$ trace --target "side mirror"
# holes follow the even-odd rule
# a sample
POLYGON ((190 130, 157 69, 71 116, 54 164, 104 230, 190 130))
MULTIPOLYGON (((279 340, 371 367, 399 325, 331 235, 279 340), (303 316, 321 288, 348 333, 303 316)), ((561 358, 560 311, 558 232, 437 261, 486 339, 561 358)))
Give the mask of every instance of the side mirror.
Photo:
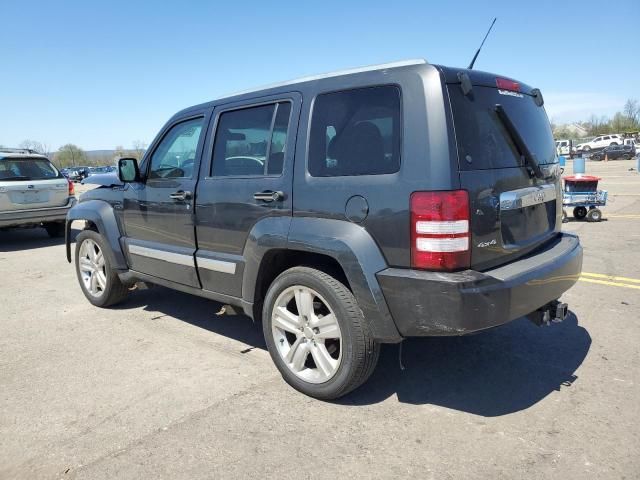
POLYGON ((123 182, 128 183, 140 181, 140 173, 137 161, 137 159, 133 158, 122 158, 118 160, 118 173, 119 179, 123 182))

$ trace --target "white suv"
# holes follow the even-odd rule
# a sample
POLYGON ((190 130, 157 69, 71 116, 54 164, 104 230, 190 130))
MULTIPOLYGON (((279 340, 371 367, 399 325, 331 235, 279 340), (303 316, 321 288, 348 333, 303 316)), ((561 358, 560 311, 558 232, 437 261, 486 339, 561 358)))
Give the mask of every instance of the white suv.
POLYGON ((65 221, 67 212, 76 202, 73 184, 58 171, 49 161, 46 156, 35 153, 29 150, 5 149, 0 149, 0 229, 12 227, 26 227, 43 226, 52 238, 65 235, 65 221))
POLYGON ((610 134, 608 135, 601 135, 590 141, 576 146, 576 150, 581 150, 587 152, 593 149, 598 149, 613 145, 620 145, 624 142, 621 136, 617 134, 610 134))

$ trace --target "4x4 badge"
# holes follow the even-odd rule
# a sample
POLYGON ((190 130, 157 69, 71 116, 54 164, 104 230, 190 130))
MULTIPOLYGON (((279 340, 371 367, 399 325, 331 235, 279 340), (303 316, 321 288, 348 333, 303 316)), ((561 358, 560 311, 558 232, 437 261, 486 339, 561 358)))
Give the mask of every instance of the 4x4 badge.
POLYGON ((493 240, 485 242, 482 242, 477 245, 477 247, 482 248, 484 248, 489 246, 496 245, 497 243, 496 239, 493 239, 493 240))

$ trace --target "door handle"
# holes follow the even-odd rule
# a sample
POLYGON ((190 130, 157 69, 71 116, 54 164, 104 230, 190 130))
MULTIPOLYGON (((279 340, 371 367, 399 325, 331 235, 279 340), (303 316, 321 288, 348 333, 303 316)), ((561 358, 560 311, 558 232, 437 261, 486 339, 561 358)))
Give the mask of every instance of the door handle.
POLYGON ((284 193, 280 191, 276 191, 266 190, 267 191, 257 192, 254 195, 254 199, 260 201, 269 202, 278 201, 282 201, 284 198, 284 193))
POLYGON ((176 200, 183 201, 191 198, 191 192, 181 190, 170 194, 169 197, 174 200, 176 200))

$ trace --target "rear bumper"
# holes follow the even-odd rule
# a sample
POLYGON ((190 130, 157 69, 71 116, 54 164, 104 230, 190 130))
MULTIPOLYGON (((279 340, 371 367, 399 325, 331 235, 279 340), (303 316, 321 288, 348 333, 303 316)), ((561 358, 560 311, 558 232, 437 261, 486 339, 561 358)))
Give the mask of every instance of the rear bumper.
POLYGON ((453 273, 443 273, 391 268, 379 272, 377 276, 398 331, 404 336, 438 336, 461 335, 500 325, 533 312, 559 297, 577 281, 582 269, 582 248, 576 235, 562 234, 555 242, 542 251, 504 266, 483 272, 470 270, 453 273))
POLYGON ((35 225, 50 222, 65 221, 67 213, 76 203, 76 197, 69 197, 66 205, 60 207, 46 208, 29 209, 13 211, 0 212, 0 228, 5 227, 15 227, 35 225))

